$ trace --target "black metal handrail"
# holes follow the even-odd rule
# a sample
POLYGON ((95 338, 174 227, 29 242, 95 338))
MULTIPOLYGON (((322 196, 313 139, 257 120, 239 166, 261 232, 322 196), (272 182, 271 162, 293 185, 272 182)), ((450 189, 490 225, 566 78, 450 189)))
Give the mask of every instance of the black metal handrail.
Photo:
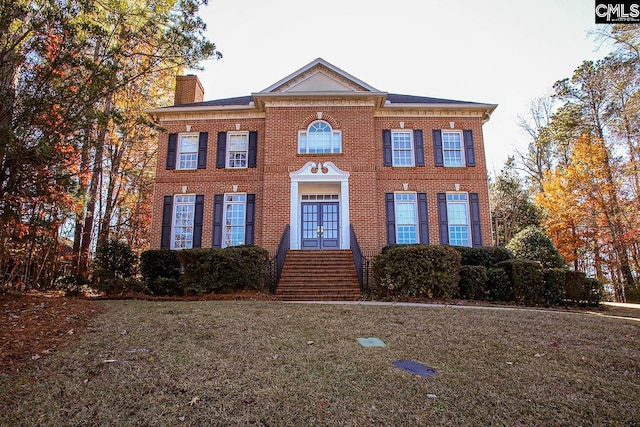
POLYGON ((350 223, 350 245, 359 282, 362 291, 369 291, 370 263, 370 259, 363 254, 357 239, 353 226, 350 223))
POLYGON ((275 292, 278 283, 280 279, 286 256, 290 246, 290 227, 287 223, 284 230, 277 250, 274 256, 269 261, 269 267, 270 289, 272 293, 275 292))

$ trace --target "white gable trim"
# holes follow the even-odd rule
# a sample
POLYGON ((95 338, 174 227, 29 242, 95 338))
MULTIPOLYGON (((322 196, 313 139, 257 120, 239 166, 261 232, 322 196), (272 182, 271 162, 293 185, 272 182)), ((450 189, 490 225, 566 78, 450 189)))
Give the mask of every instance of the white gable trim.
POLYGON ((354 85, 362 87, 365 91, 376 92, 380 92, 380 91, 346 72, 331 64, 321 58, 317 58, 317 59, 308 64, 296 71, 270 86, 261 91, 260 93, 270 93, 279 88, 296 79, 306 72, 315 67, 323 66, 344 78, 354 84, 354 85))

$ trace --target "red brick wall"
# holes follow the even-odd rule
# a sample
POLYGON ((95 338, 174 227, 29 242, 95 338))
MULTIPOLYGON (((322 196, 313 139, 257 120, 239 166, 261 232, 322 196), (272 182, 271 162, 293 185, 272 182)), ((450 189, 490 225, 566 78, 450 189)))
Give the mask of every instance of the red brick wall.
POLYGON ((152 226, 152 247, 160 247, 163 196, 182 192, 182 185, 188 185, 187 193, 205 194, 203 237, 203 247, 211 246, 213 211, 213 195, 232 191, 232 185, 237 183, 239 192, 256 193, 255 244, 274 252, 290 219, 290 173, 301 168, 309 161, 318 162, 332 161, 337 167, 350 173, 349 184, 350 219, 363 250, 375 252, 386 244, 386 229, 384 193, 403 190, 402 184, 407 182, 409 191, 426 192, 428 199, 430 243, 439 243, 436 193, 455 190, 454 184, 460 184, 460 191, 479 193, 480 198, 483 245, 491 245, 491 239, 487 178, 482 133, 482 120, 478 117, 431 118, 427 117, 374 117, 374 106, 345 106, 279 107, 266 107, 264 119, 221 119, 165 121, 160 124, 168 130, 159 136, 158 162, 152 226), (400 129, 400 121, 404 122, 404 129, 423 129, 426 166, 407 168, 383 167, 382 129, 400 129), (453 120, 456 130, 472 129, 474 137, 476 166, 460 168, 434 167, 432 129, 449 129, 453 120), (236 131, 235 123, 241 123, 240 131, 258 131, 258 168, 238 169, 216 169, 216 141, 218 131, 236 131), (186 124, 191 125, 191 132, 209 132, 207 168, 194 171, 165 170, 168 133, 186 132, 186 124), (343 154, 297 155, 298 130, 303 130, 316 119, 319 110, 334 129, 342 131, 343 154))
POLYGON ((203 101, 204 92, 203 87, 197 76, 193 75, 176 76, 176 82, 174 100, 174 105, 189 104, 203 101))

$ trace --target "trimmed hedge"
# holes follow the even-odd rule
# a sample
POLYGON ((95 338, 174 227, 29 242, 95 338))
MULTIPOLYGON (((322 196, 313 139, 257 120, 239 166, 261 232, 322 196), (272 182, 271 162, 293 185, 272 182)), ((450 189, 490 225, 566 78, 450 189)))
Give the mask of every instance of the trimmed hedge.
POLYGON ((544 297, 545 302, 550 305, 556 305, 561 303, 564 298, 565 293, 564 288, 566 274, 567 270, 558 268, 553 268, 543 270, 545 284, 544 297))
POLYGON ((600 304, 604 289, 602 284, 596 279, 586 277, 585 273, 581 272, 569 270, 565 272, 565 280, 564 285, 565 297, 567 301, 579 304, 586 304, 596 306, 600 304))
POLYGON ((482 266, 486 268, 490 268, 501 262, 514 258, 513 254, 510 250, 503 247, 493 246, 471 248, 473 247, 456 246, 452 247, 461 253, 461 263, 464 267, 465 265, 482 266))
POLYGON ((485 298, 485 287, 488 280, 487 270, 484 266, 474 265, 463 265, 460 269, 459 292, 460 297, 466 299, 474 299, 478 300, 485 298))
POLYGON ((485 286, 485 299, 492 301, 509 301, 513 300, 513 292, 508 273, 502 268, 489 268, 487 271, 487 282, 485 286))
POLYGON ((459 252, 447 245, 395 245, 385 248, 375 257, 373 269, 375 282, 384 288, 402 296, 411 296, 424 295, 429 297, 444 298, 452 297, 458 293, 459 270, 461 266, 460 261, 461 257, 459 252))
POLYGON ((141 271, 149 290, 155 295, 180 295, 192 293, 230 292, 239 289, 265 289, 268 257, 268 252, 259 246, 232 246, 224 249, 201 248, 176 251, 170 250, 154 250, 144 252, 141 257, 142 262, 141 271))
POLYGON ((539 262, 521 259, 511 259, 513 260, 504 261, 498 264, 498 267, 503 268, 507 274, 513 290, 513 299, 517 304, 534 305, 539 304, 544 302, 544 296, 545 286, 542 266, 539 262))
POLYGON ((179 295, 181 292, 178 282, 180 271, 180 264, 177 257, 177 251, 167 250, 149 250, 142 253, 140 259, 140 271, 148 289, 152 294, 159 295, 179 295))
POLYGON ((266 285, 266 265, 268 257, 268 251, 256 246, 235 246, 222 249, 192 249, 178 251, 178 259, 184 271, 179 281, 183 292, 192 293, 229 292, 239 289, 264 289, 266 285))

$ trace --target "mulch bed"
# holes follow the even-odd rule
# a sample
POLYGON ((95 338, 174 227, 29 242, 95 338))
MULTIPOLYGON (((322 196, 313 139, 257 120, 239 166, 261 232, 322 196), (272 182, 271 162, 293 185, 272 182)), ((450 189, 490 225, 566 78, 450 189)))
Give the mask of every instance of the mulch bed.
POLYGON ((67 344, 72 337, 83 330, 90 319, 100 313, 104 309, 88 299, 63 297, 56 293, 31 292, 23 294, 0 294, 0 371, 17 369, 26 361, 30 359, 36 360, 67 344))

